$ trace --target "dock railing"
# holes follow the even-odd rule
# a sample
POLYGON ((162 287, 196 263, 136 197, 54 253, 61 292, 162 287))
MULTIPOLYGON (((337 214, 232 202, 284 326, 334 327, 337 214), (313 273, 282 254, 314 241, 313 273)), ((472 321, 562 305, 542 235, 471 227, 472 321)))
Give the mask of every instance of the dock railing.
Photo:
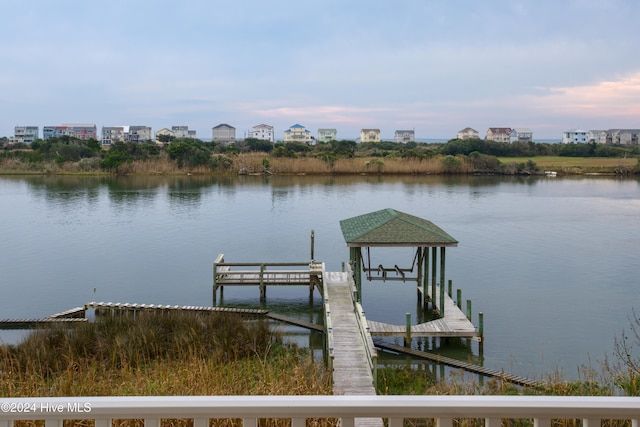
POLYGON ((162 420, 175 419, 193 420, 193 427, 208 427, 211 419, 241 418, 243 427, 258 427, 258 419, 289 419, 292 427, 304 427, 308 418, 339 419, 342 427, 354 427, 357 418, 387 418, 389 427, 402 427, 405 419, 435 420, 438 426, 452 426, 455 419, 484 419, 485 427, 499 427, 503 420, 533 420, 533 427, 550 427, 554 419, 580 419, 583 427, 600 427, 602 420, 626 420, 631 427, 638 427, 640 416, 640 397, 568 397, 546 396, 367 396, 345 395, 340 396, 178 396, 18 398, 0 398, 0 427, 11 427, 16 420, 45 420, 45 427, 63 427, 63 420, 95 420, 95 427, 111 427, 114 419, 143 419, 145 427, 161 427, 162 420))
POLYGON ((365 345, 365 350, 367 354, 367 359, 374 381, 374 387, 377 387, 377 354, 366 318, 364 310, 360 302, 357 302, 356 297, 356 288, 350 263, 347 266, 347 274, 351 296, 353 300, 354 308, 360 334, 365 345))

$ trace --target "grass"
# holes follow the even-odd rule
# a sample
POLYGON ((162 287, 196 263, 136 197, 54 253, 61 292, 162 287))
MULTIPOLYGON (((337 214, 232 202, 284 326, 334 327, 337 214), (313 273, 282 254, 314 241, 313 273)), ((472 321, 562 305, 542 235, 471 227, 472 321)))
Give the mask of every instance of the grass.
POLYGON ((591 172, 595 173, 600 172, 604 173, 613 171, 618 168, 634 168, 638 163, 638 159, 634 158, 605 158, 583 157, 542 156, 524 158, 518 157, 499 157, 498 160, 503 163, 522 163, 531 160, 537 164, 540 168, 562 172, 570 173, 591 172))

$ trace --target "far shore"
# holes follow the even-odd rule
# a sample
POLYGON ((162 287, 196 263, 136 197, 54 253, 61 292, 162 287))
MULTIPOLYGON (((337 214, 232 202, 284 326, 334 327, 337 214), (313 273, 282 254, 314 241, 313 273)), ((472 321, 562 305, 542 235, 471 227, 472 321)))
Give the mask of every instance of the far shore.
POLYGON ((85 161, 60 163, 52 162, 44 162, 35 164, 23 163, 10 158, 0 163, 0 175, 186 175, 235 175, 240 174, 253 175, 416 175, 459 174, 516 175, 543 175, 547 172, 555 172, 559 175, 607 175, 630 176, 639 174, 639 162, 637 158, 607 158, 544 156, 530 157, 503 157, 493 158, 494 163, 488 166, 478 165, 477 161, 469 156, 436 156, 425 158, 377 157, 353 157, 328 160, 312 157, 291 158, 287 157, 272 157, 265 153, 243 153, 231 156, 224 156, 225 164, 224 168, 215 168, 203 166, 181 168, 173 161, 167 158, 134 161, 123 165, 116 171, 107 171, 85 161))

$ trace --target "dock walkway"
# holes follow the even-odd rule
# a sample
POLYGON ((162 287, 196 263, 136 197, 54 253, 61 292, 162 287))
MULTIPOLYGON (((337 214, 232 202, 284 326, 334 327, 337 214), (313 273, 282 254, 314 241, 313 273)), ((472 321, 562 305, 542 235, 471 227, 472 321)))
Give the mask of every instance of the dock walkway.
MULTIPOLYGON (((373 375, 369 364, 365 341, 360 333, 347 273, 339 272, 325 272, 323 279, 326 298, 330 305, 331 329, 327 332, 332 335, 331 340, 333 344, 333 395, 376 395, 373 375)), ((382 427, 383 423, 381 418, 359 418, 355 420, 355 427, 382 427)))
MULTIPOLYGON (((477 329, 456 304, 449 295, 445 293, 445 302, 444 316, 441 318, 411 326, 410 330, 412 337, 459 337, 480 339, 481 335, 477 329)), ((375 336, 401 336, 406 333, 406 325, 395 325, 368 320, 371 334, 375 336)))

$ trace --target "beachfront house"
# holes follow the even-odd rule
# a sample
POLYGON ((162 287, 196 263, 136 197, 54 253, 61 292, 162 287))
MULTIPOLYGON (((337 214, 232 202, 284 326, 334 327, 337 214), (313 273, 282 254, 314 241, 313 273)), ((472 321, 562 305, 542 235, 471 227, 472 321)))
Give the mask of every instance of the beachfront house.
POLYGON ((314 141, 310 131, 303 126, 299 124, 294 124, 284 131, 284 142, 303 142, 311 145, 314 141))
POLYGON ((531 129, 525 128, 515 128, 511 130, 510 142, 533 142, 533 133, 531 129))
POLYGON ((406 143, 411 141, 415 141, 415 134, 414 130, 396 130, 394 134, 394 142, 399 143, 406 143))
POLYGON ((381 138, 380 137, 380 129, 361 129, 360 136, 360 142, 364 143, 367 142, 380 142, 381 138))
POLYGON ((253 126, 249 132, 249 138, 267 141, 274 142, 274 130, 273 126, 268 125, 264 124, 258 124, 260 125, 253 126))
POLYGON ((212 128, 212 141, 224 144, 233 143, 236 139, 236 129, 228 124, 223 123, 216 126, 212 128))
POLYGON ((39 138, 39 126, 16 126, 14 129, 14 136, 10 140, 11 143, 21 143, 30 144, 34 141, 39 138))
POLYGON ((497 142, 504 142, 508 143, 511 139, 511 133, 512 129, 507 127, 489 127, 486 133, 485 140, 489 140, 497 142))
POLYGON ((317 136, 317 141, 325 143, 337 140, 337 129, 336 129, 320 128, 322 129, 318 129, 317 136))
POLYGON ((102 129, 101 142, 103 146, 109 146, 117 141, 139 143, 151 140, 152 135, 152 131, 151 127, 145 126, 103 126, 102 129))
POLYGON ((480 139, 479 132, 472 128, 468 127, 467 127, 462 130, 458 131, 457 135, 457 139, 465 140, 466 139, 480 139))
POLYGON ((586 131, 579 129, 571 129, 563 132, 562 143, 586 143, 588 140, 588 134, 586 131))

